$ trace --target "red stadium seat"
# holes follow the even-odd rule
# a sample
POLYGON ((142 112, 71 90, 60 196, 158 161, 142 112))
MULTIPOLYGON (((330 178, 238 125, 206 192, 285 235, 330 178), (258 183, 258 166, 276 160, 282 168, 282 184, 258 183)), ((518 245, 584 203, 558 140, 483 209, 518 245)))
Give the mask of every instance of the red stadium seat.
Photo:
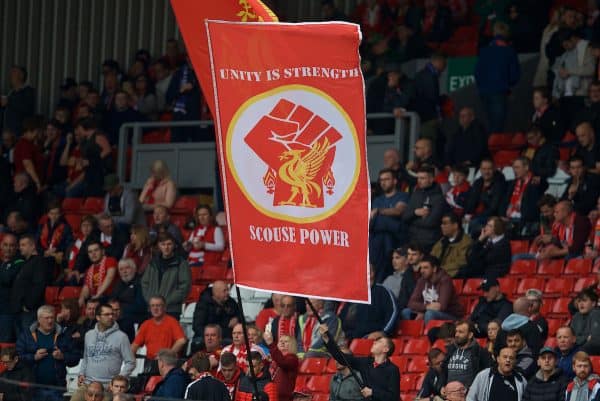
POLYGON ((514 261, 511 265, 510 272, 510 276, 516 275, 525 276, 530 275, 535 273, 536 269, 536 264, 537 264, 536 260, 528 260, 522 259, 514 261))
POLYGON ((192 285, 185 301, 186 305, 195 302, 199 302, 200 296, 202 292, 206 287, 202 285, 192 285))
POLYGON ((516 294, 521 295, 521 294, 525 294, 528 289, 536 289, 543 290, 544 286, 544 280, 541 278, 527 278, 520 280, 519 284, 517 288, 516 294))
POLYGON ((431 347, 432 348, 437 348, 445 352, 446 352, 446 341, 443 339, 439 339, 435 341, 431 347))
POLYGON ((311 401, 329 401, 330 396, 329 396, 328 392, 327 394, 323 393, 315 393, 310 396, 311 401))
POLYGON ((564 274, 569 275, 575 275, 584 276, 590 274, 592 267, 592 259, 572 259, 568 261, 566 266, 564 270, 564 274))
POLYGON ((227 270, 228 270, 226 266, 209 265, 205 265, 200 268, 202 272, 202 280, 205 282, 211 283, 217 280, 225 280, 227 276, 227 270))
POLYGON ((556 348, 558 344, 557 341, 556 337, 548 337, 544 345, 546 347, 556 348))
POLYGON ((299 369, 299 373, 306 375, 320 375, 324 373, 326 367, 328 362, 328 358, 305 358, 302 362, 299 369))
POLYGON ((600 369, 600 356, 590 356, 590 359, 592 363, 593 370, 591 371, 596 372, 600 369))
POLYGON ((551 337, 555 336, 556 332, 560 327, 566 323, 563 319, 547 319, 548 327, 548 336, 551 337))
POLYGON ((462 294, 463 280, 461 279, 453 279, 453 285, 455 290, 455 294, 457 295, 461 295, 462 294))
POLYGON ((593 273, 598 273, 600 270, 600 258, 597 258, 594 263, 593 266, 593 273))
POLYGON ((189 215, 193 214, 194 210, 198 206, 198 201, 197 197, 193 196, 182 196, 177 199, 175 203, 171 209, 171 214, 184 214, 189 215))
POLYGON ((55 286, 47 286, 45 290, 45 303, 49 305, 54 305, 58 303, 58 299, 59 293, 60 288, 55 286))
POLYGON ((478 288, 481 286, 482 279, 475 278, 471 278, 466 280, 463 287, 463 291, 462 294, 465 295, 478 295, 476 296, 482 295, 482 291, 478 288))
POLYGON ((329 358, 325 367, 323 373, 328 374, 333 374, 337 373, 336 364, 336 363, 335 359, 331 358, 329 358))
POLYGON ((545 296, 552 296, 556 297, 563 296, 568 296, 571 291, 573 287, 574 283, 572 278, 560 277, 562 278, 552 278, 548 280, 543 291, 545 296))
POLYGON ((350 345, 350 349, 354 355, 361 356, 369 356, 371 353, 371 347, 373 343, 373 340, 367 339, 353 339, 350 345))
POLYGON ((564 260, 561 259, 557 260, 552 260, 548 259, 540 262, 537 271, 539 275, 554 277, 560 277, 561 273, 564 266, 564 260))
POLYGON ((318 376, 311 376, 306 383, 306 388, 309 390, 314 392, 327 394, 329 391, 332 375, 320 375, 318 376))
POLYGON ((511 253, 513 255, 527 253, 529 253, 529 250, 530 246, 529 241, 525 240, 512 240, 510 241, 511 253))
POLYGON ((397 333, 398 335, 414 337, 418 337, 422 335, 423 329, 423 320, 401 320, 398 326, 397 333))
POLYGON ((309 380, 311 376, 305 375, 297 375, 295 385, 294 391, 300 393, 304 393, 308 392, 306 385, 307 381, 309 380))
POLYGON ((430 345, 429 340, 426 336, 421 338, 415 338, 408 341, 404 347, 403 354, 425 354, 428 352, 430 345))
POLYGON ((423 334, 426 335, 432 328, 439 327, 445 323, 450 322, 449 320, 430 320, 425 327, 424 330, 423 334))
POLYGON ((67 198, 63 200, 62 205, 62 211, 65 213, 79 213, 83 204, 83 198, 67 198))
POLYGON ((527 139, 524 133, 520 132, 518 132, 513 135, 512 136, 510 145, 512 149, 520 150, 521 149, 527 144, 527 139))
POLYGON ((66 286, 64 287, 63 287, 58 296, 58 301, 61 301, 67 299, 78 299, 80 295, 81 291, 82 288, 77 286, 66 286))
POLYGON ((393 355, 398 355, 402 354, 406 343, 411 340, 412 340, 412 338, 402 337, 398 338, 393 338, 391 339, 393 344, 394 344, 394 350, 393 355))
POLYGON ((397 366, 399 370, 401 373, 405 372, 407 367, 408 361, 408 357, 404 356, 400 356, 394 355, 390 357, 390 362, 397 366))
POLYGON ((500 151, 498 150, 506 149, 509 145, 511 141, 510 134, 502 133, 492 133, 488 139, 488 148, 490 152, 500 151))
POLYGON ((582 278, 578 278, 574 286, 573 291, 574 293, 578 293, 587 288, 592 286, 596 284, 596 281, 594 277, 586 277, 582 278))
POLYGON ((150 376, 147 382, 146 383, 144 390, 145 393, 150 394, 155 390, 157 384, 161 382, 162 380, 162 376, 150 376))
POLYGON ((403 374, 405 375, 401 375, 400 382, 400 391, 402 392, 406 392, 414 390, 416 388, 417 374, 403 374))
POLYGON ((497 167, 504 167, 511 166, 513 161, 518 157, 519 157, 520 153, 518 150, 501 150, 493 155, 493 160, 497 167))
POLYGON ((198 284, 202 283, 202 275, 203 273, 201 268, 199 267, 192 267, 190 268, 192 279, 192 283, 194 284, 198 284))
POLYGON ((500 290, 508 296, 510 296, 516 291, 518 284, 518 277, 505 277, 501 278, 497 278, 500 285, 500 290))
POLYGON ((82 207, 81 214, 96 214, 101 213, 104 209, 104 198, 100 197, 90 197, 85 199, 82 207))
POLYGON ((64 215, 65 219, 75 234, 78 234, 80 229, 80 225, 82 216, 77 214, 66 214, 64 215))
POLYGON ((407 368, 408 373, 420 373, 427 372, 428 368, 429 368, 428 363, 428 359, 426 355, 418 356, 410 356, 407 368))
POLYGON ((569 314, 569 309, 568 307, 572 299, 567 297, 563 297, 555 300, 553 304, 552 309, 549 314, 550 317, 557 318, 567 318, 569 314))

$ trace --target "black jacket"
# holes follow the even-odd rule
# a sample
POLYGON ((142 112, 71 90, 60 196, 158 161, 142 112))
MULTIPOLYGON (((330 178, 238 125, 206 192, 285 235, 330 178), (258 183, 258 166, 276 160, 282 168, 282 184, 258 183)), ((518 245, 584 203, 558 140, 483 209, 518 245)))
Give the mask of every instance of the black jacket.
MULTIPOLYGON (((540 185, 536 185, 530 182, 525 189, 521 201, 521 217, 520 221, 523 223, 534 223, 539 221, 539 209, 537 204, 545 189, 540 185)), ((509 206, 511 197, 517 180, 508 181, 503 201, 500 208, 500 214, 505 217, 509 206)))
POLYGON ((492 183, 484 192, 484 179, 481 177, 474 181, 465 208, 465 214, 474 214, 481 202, 484 206, 484 210, 477 215, 483 217, 497 216, 500 212, 500 206, 506 187, 506 182, 505 178, 501 172, 495 171, 492 183))
MULTIPOLYGON (((470 350, 472 358, 472 368, 473 372, 472 379, 481 371, 491 366, 492 359, 488 351, 480 346, 474 338, 466 349, 470 350)), ((453 343, 447 346, 446 356, 442 364, 442 378, 444 387, 447 383, 448 379, 448 365, 454 353, 459 352, 463 352, 453 343)), ((472 383, 463 383, 468 388, 472 383)))
POLYGON ((511 263, 511 254, 510 241, 506 235, 495 243, 486 240, 485 242, 477 241, 473 244, 471 251, 468 255, 467 261, 471 271, 477 272, 477 277, 502 277, 508 273, 511 263))
POLYGON ((148 317, 148 306, 143 296, 140 279, 142 278, 137 274, 130 282, 126 283, 121 280, 120 278, 113 289, 111 296, 119 301, 121 306, 121 316, 124 318, 136 323, 142 323, 148 317))
POLYGON ((487 326, 489 322, 495 319, 502 321, 509 315, 512 313, 513 307, 512 302, 510 301, 503 295, 501 299, 489 302, 482 296, 472 313, 469 319, 475 324, 475 336, 478 338, 487 338, 487 326))
POLYGON ((338 347, 332 344, 333 341, 328 341, 326 344, 328 350, 334 359, 340 363, 344 363, 344 357, 352 369, 358 370, 366 386, 371 388, 373 392, 371 399, 373 401, 396 401, 400 400, 400 373, 398 367, 393 364, 388 360, 376 367, 373 366, 374 359, 371 357, 357 357, 350 355, 342 355, 338 347))
MULTIPOLYGON (((582 215, 587 216, 591 210, 596 209, 596 203, 597 199, 600 194, 600 187, 598 184, 598 179, 592 174, 585 174, 581 183, 578 187, 574 197, 571 199, 575 211, 582 215)), ((568 191, 573 180, 571 176, 566 182, 565 190, 561 196, 561 200, 569 200, 568 191)))
POLYGON ((220 381, 211 376, 207 376, 190 383, 186 389, 184 396, 186 400, 221 401, 231 401, 229 393, 226 386, 220 381))
POLYGON ((426 189, 416 188, 411 196, 407 207, 403 214, 403 219, 408 226, 409 238, 413 241, 423 245, 429 249, 441 237, 440 226, 443 213, 447 211, 448 207, 439 184, 435 183, 426 189), (429 215, 425 217, 419 217, 415 215, 415 209, 423 207, 427 199, 429 199, 430 209, 429 215))
POLYGON ((547 142, 536 151, 531 161, 530 168, 534 175, 535 176, 540 176, 547 189, 547 184, 546 182, 547 178, 554 176, 557 168, 557 162, 560 158, 558 150, 555 146, 547 142))
POLYGON ((482 158, 487 156, 489 152, 487 144, 487 134, 484 127, 478 120, 474 120, 465 130, 460 125, 450 132, 447 139, 445 151, 445 164, 451 166, 459 164, 467 164, 478 168, 482 158))
MULTIPOLYGON (((9 213, 17 210, 27 222, 30 230, 34 230, 37 226, 40 215, 40 199, 37 195, 35 186, 30 184, 22 191, 18 193, 12 192, 11 200, 7 206, 4 217, 5 220, 9 213)), ((4 192, 7 189, 3 189, 4 192)))
POLYGON ((443 381, 442 372, 440 372, 430 367, 423 381, 422 387, 420 388, 416 398, 422 399, 423 398, 427 399, 429 397, 436 396, 440 396, 441 392, 441 389, 444 385, 443 381))
POLYGON ((33 255, 23 263, 19 272, 14 280, 11 292, 11 298, 10 309, 12 313, 19 313, 23 312, 25 307, 30 312, 36 312, 38 307, 44 304, 45 298, 46 276, 46 266, 42 257, 38 255, 33 255))
POLYGON ((222 330, 222 338, 227 339, 231 338, 231 329, 229 325, 230 320, 235 317, 240 318, 240 311, 237 302, 231 298, 227 299, 224 304, 220 305, 213 299, 211 289, 209 288, 202 293, 196 305, 193 318, 193 328, 195 337, 203 338, 204 328, 207 324, 218 324, 222 330))
POLYGON ((565 126, 562 118, 561 117, 559 109, 552 104, 551 103, 539 119, 534 116, 532 122, 541 128, 542 132, 549 143, 556 144, 560 142, 565 132, 565 126))
MULTIPOLYGON (((341 320, 347 338, 351 339, 356 338, 361 338, 375 331, 382 331, 390 337, 395 329, 397 320, 399 315, 399 311, 393 293, 383 285, 375 283, 371 288, 371 304, 362 304, 346 303, 339 316, 341 320)), ((271 331, 275 334, 275 329, 271 331)))
POLYGON ((408 302, 416 285, 416 281, 415 276, 413 273, 413 269, 409 267, 409 268, 403 276, 401 284, 400 290, 397 301, 398 303, 398 307, 400 311, 407 307, 408 302))
MULTIPOLYGON (((6 383, 0 380, 0 393, 4 393, 3 401, 31 401, 32 392, 29 387, 6 383)), ((5 379, 27 383, 31 383, 35 382, 34 374, 31 368, 21 361, 19 359, 13 370, 6 370, 0 374, 0 379, 5 379)))
POLYGON ((23 259, 19 257, 16 257, 9 261, 0 263, 0 304, 4 309, 8 306, 11 300, 11 294, 13 283, 21 268, 24 263, 23 259))
POLYGON ((540 370, 529 381, 523 395, 522 401, 564 401, 565 391, 570 379, 562 374, 562 371, 559 367, 550 377, 548 381, 544 381, 540 370))
POLYGON ((440 101, 439 74, 434 70, 433 65, 429 64, 416 74, 414 81, 414 96, 411 109, 418 113, 422 122, 425 122, 437 119, 439 116, 440 101))
POLYGON ((35 89, 28 85, 27 85, 19 89, 11 91, 8 95, 8 103, 3 109, 4 114, 2 128, 8 128, 14 131, 18 137, 21 133, 23 120, 28 117, 33 116, 35 112, 35 89))

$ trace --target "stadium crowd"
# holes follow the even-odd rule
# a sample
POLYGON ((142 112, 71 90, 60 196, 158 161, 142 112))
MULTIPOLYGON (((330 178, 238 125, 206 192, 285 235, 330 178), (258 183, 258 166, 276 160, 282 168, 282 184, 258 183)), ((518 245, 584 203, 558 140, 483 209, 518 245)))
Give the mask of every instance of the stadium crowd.
MULTIPOLYGON (((71 400, 130 400, 132 394, 188 400, 249 401, 255 389, 272 401, 305 398, 336 401, 394 401, 402 399, 468 401, 600 401, 599 361, 600 351, 600 157, 599 4, 589 0, 582 9, 557 1, 460 0, 415 2, 398 0, 361 2, 350 19, 327 0, 323 6, 323 20, 356 20, 365 34, 362 50, 368 112, 390 112, 400 118, 406 110, 416 110, 422 121, 421 135, 414 147, 414 161, 405 162, 399 148, 385 151, 370 216, 371 305, 309 300, 274 293, 244 332, 239 304, 231 297, 226 221, 196 198, 181 196, 165 162, 156 159, 140 194, 122 185, 114 171, 114 156, 122 124, 135 121, 207 119, 211 118, 190 63, 175 40, 168 41, 166 55, 155 58, 140 49, 127 72, 114 59, 103 62, 101 84, 65 78, 53 116, 35 116, 35 89, 28 84, 28 70, 15 64, 10 71, 10 93, 0 98, 2 130, 0 166, 0 392, 2 400, 63 400, 66 386, 71 400), (449 99, 440 95, 440 74, 446 69, 445 42, 465 26, 477 33, 472 41, 479 52, 474 79, 487 118, 478 118, 470 104, 455 111, 449 99), (530 101, 535 112, 522 133, 504 133, 510 90, 522 80, 517 54, 539 50, 541 55, 530 101), (402 73, 401 63, 422 56, 430 60, 411 80, 402 73)), ((161 138, 175 142, 212 140, 212 132, 195 128, 173 128, 161 138)), ((387 127, 369 126, 370 135, 387 127)))

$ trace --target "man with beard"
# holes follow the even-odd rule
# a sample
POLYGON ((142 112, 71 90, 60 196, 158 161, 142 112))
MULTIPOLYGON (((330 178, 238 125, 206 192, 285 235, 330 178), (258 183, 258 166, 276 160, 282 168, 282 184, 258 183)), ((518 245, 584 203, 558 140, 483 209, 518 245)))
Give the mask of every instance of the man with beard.
POLYGON ((444 383, 456 381, 461 382, 466 388, 470 387, 478 372, 490 366, 491 360, 488 351, 481 347, 474 337, 473 325, 470 321, 462 320, 456 323, 455 329, 454 342, 447 347, 446 357, 442 364, 442 370, 445 374, 444 383))
POLYGON ((589 356, 586 352, 580 351, 575 354, 573 358, 573 369, 575 373, 575 378, 567 386, 564 399, 567 401, 596 401, 600 393, 600 383, 596 374, 592 373, 592 364, 589 356))

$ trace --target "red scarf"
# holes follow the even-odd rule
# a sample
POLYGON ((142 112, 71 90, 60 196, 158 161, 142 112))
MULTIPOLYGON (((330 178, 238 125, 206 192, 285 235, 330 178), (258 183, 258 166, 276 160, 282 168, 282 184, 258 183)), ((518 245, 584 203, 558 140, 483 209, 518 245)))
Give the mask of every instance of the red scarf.
POLYGON ((154 191, 160 186, 161 180, 153 179, 153 182, 147 194, 146 199, 146 203, 150 205, 154 204, 155 202, 154 195, 154 191))
POLYGON ((522 198, 525 191, 531 180, 532 176, 530 171, 525 178, 516 180, 514 188, 510 199, 510 203, 507 211, 506 216, 510 218, 514 216, 520 217, 521 213, 521 208, 522 198))
POLYGON ((226 380, 222 373, 220 371, 216 374, 216 378, 226 385, 226 387, 229 392, 231 400, 235 400, 235 396, 239 382, 240 376, 242 371, 238 368, 231 379, 230 381, 226 380))
POLYGON ((287 335, 291 337, 295 338, 295 333, 297 318, 297 314, 296 313, 290 318, 288 318, 281 316, 279 320, 278 331, 278 339, 283 335, 287 335))
POLYGON ((85 279, 85 284, 90 291, 90 295, 92 296, 96 295, 98 289, 102 284, 105 278, 107 273, 107 269, 106 264, 107 258, 105 255, 98 264, 92 264, 89 268, 92 274, 86 274, 85 279))
POLYGON ((571 213, 568 224, 564 224, 557 222, 553 225, 553 236, 559 240, 561 244, 568 246, 566 247, 571 247, 573 242, 574 229, 575 213, 571 213))
POLYGON ((313 330, 317 322, 317 320, 315 316, 309 316, 306 320, 302 337, 304 351, 307 352, 310 350, 312 343, 312 336, 313 330))
POLYGON ((593 241, 593 246, 595 250, 596 250, 600 249, 600 218, 596 220, 594 232, 593 241))
POLYGON ((82 234, 73 244, 73 245, 69 254, 68 267, 70 270, 74 270, 75 262, 79 253, 80 253, 81 247, 85 239, 82 234))
POLYGON ((57 248, 62 241, 64 233, 65 228, 65 224, 59 221, 52 227, 49 220, 42 226, 42 229, 40 235, 40 243, 43 249, 46 250, 50 248, 50 247, 57 248))

